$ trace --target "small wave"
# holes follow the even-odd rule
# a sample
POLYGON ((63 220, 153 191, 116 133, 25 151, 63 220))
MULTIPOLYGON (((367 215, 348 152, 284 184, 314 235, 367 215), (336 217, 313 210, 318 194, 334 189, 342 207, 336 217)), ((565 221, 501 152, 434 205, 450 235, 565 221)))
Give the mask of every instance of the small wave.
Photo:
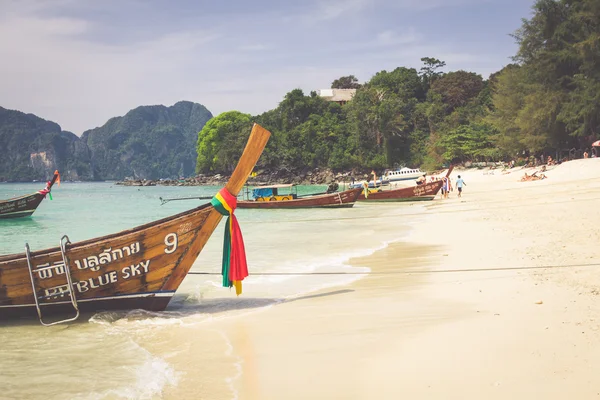
POLYGON ((239 379, 242 375, 243 371, 243 358, 239 356, 234 356, 234 349, 233 345, 230 340, 224 332, 220 331, 216 331, 223 339, 225 341, 227 348, 225 352, 225 357, 232 357, 236 359, 234 363, 235 371, 236 371, 234 375, 226 378, 225 380, 229 388, 232 393, 232 400, 236 400, 239 398, 239 394, 234 385, 235 381, 239 379))
POLYGON ((141 365, 125 368, 130 371, 130 376, 135 377, 134 382, 130 385, 113 388, 100 392, 90 393, 87 395, 76 397, 78 399, 100 400, 107 399, 150 399, 161 395, 167 386, 177 386, 179 379, 179 374, 164 360, 158 357, 154 356, 136 343, 132 341, 144 354, 144 360, 141 365))

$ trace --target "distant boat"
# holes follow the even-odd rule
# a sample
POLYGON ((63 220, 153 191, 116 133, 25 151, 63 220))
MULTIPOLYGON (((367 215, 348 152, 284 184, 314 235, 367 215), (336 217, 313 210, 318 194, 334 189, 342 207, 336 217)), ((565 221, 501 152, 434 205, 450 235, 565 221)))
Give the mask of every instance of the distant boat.
MULTIPOLYGON (((178 214, 113 234, 79 242, 71 243, 66 235, 61 238, 59 247, 31 252, 27 243, 25 253, 0 256, 0 319, 18 318, 37 315, 44 326, 76 320, 81 312, 140 308, 153 311, 164 310, 217 226, 223 215, 230 215, 235 207, 236 197, 258 160, 270 136, 269 132, 255 123, 245 149, 229 181, 211 202, 178 214), (71 313, 71 318, 50 322, 44 317, 52 314, 71 313)), ((241 290, 241 281, 247 274, 238 265, 246 259, 236 219, 230 217, 226 231, 224 252, 231 255, 223 260, 223 285, 241 290)))
MULTIPOLYGON (((390 181, 386 179, 378 179, 375 181, 372 180, 368 182, 368 188, 377 188, 384 185, 389 185, 390 181)), ((350 188, 363 188, 364 186, 364 182, 355 182, 353 183, 348 184, 349 189, 350 188)))
POLYGON ((412 169, 404 167, 396 170, 387 171, 384 173, 383 178, 391 182, 401 181, 408 180, 413 180, 425 175, 426 173, 417 168, 418 169, 412 169))
POLYGON ((252 189, 252 199, 238 201, 238 208, 272 209, 283 208, 289 209, 296 208, 318 208, 322 207, 331 208, 337 208, 352 207, 356 201, 362 189, 358 188, 348 190, 340 192, 325 193, 312 195, 298 196, 296 185, 292 184, 281 184, 256 187, 252 189), (286 189, 284 193, 280 193, 280 189, 286 189))
POLYGON ((60 176, 58 171, 55 171, 52 180, 48 182, 45 188, 34 193, 21 196, 5 200, 0 200, 0 219, 27 217, 32 215, 45 197, 51 192, 52 186, 56 183, 60 186, 60 176))
POLYGON ((369 201, 373 202, 378 201, 388 201, 392 202, 405 201, 422 201, 433 200, 441 188, 443 183, 441 180, 415 186, 407 187, 396 189, 379 189, 368 192, 368 197, 362 190, 358 198, 358 201, 369 201))
MULTIPOLYGON (((433 200, 442 187, 443 181, 440 179, 432 182, 419 184, 415 186, 406 187, 397 189, 378 189, 372 190, 364 189, 359 196, 358 201, 363 201, 380 202, 384 201, 388 202, 411 201, 424 201, 433 200), (367 196, 365 196, 365 191, 367 191, 367 196)), ((452 165, 445 175, 448 178, 453 169, 452 165)))

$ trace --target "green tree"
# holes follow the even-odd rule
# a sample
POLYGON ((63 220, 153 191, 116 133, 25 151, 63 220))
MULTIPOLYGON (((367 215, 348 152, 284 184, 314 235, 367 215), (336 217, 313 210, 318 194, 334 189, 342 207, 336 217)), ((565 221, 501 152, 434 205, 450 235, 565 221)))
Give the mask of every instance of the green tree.
POLYGON ((475 73, 462 71, 451 72, 446 74, 433 82, 431 90, 441 95, 444 103, 452 110, 458 107, 464 106, 470 101, 479 95, 484 86, 483 80, 481 76, 475 73))
POLYGON ((357 79, 354 75, 350 75, 348 76, 344 76, 337 79, 332 82, 331 87, 333 89, 357 89, 361 87, 361 84, 358 83, 358 77, 357 79))
POLYGON ((395 93, 382 88, 370 86, 357 92, 349 108, 356 133, 361 137, 359 150, 362 154, 363 165, 381 168, 392 165, 397 161, 395 145, 399 139, 406 139, 410 126, 406 117, 411 106, 395 93))
POLYGON ((552 137, 548 138, 548 142, 555 146, 585 145, 598 136, 600 129, 600 64, 600 6, 596 0, 537 0, 533 7, 534 15, 530 20, 524 19, 521 28, 513 35, 520 47, 515 59, 528 70, 530 82, 543 94, 550 94, 553 101, 544 101, 549 109, 537 112, 547 118, 536 118, 540 125, 537 130, 546 129, 552 137))
POLYGON ((252 126, 252 117, 248 114, 244 114, 238 111, 229 111, 221 114, 209 120, 198 135, 198 143, 197 147, 198 157, 196 167, 196 172, 209 173, 207 172, 224 173, 231 173, 235 167, 250 134, 252 126))
POLYGON ((462 125, 446 134, 441 140, 441 144, 444 148, 443 156, 445 161, 454 162, 472 160, 491 160, 498 159, 502 154, 493 143, 492 138, 495 133, 494 127, 488 124, 482 123, 475 123, 477 124, 462 125))
POLYGON ((420 70, 420 74, 423 80, 424 86, 427 90, 431 85, 443 72, 437 71, 447 65, 445 62, 431 57, 425 57, 420 60, 425 64, 420 70))
POLYGON ((494 79, 493 90, 493 111, 486 117, 487 121, 497 129, 498 133, 496 139, 496 144, 508 154, 514 156, 527 149, 521 139, 522 133, 521 128, 517 122, 518 117, 525 104, 526 88, 526 84, 523 69, 518 66, 505 67, 494 79))
POLYGON ((369 86, 379 88, 394 93, 403 99, 409 99, 414 98, 422 100, 425 98, 425 92, 420 78, 416 70, 412 68, 399 67, 390 72, 384 70, 377 73, 373 76, 369 82, 369 86))

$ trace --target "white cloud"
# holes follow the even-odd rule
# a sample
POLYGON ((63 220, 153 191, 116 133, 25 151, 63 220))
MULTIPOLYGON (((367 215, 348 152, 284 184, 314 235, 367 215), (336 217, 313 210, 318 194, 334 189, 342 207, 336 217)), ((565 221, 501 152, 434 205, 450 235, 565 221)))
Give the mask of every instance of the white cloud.
POLYGON ((483 4, 492 2, 494 0, 396 0, 398 1, 391 2, 389 6, 398 8, 409 9, 415 11, 422 11, 431 10, 444 7, 454 7, 462 5, 473 4, 483 4))
POLYGON ((358 12, 359 11, 369 4, 370 0, 326 0, 318 2, 316 10, 314 12, 314 18, 317 20, 332 20, 349 14, 358 12))
POLYGON ((249 44, 240 46, 239 49, 243 51, 249 51, 247 52, 257 51, 261 51, 265 50, 270 49, 270 46, 266 44, 256 43, 254 44, 249 44))
MULTIPOLYGON (((73 130, 79 134, 85 129, 102 124, 110 117, 122 114, 132 107, 149 102, 162 103, 162 94, 168 94, 185 88, 188 83, 182 77, 187 66, 196 62, 205 45, 217 39, 220 35, 203 31, 174 32, 141 43, 122 45, 110 45, 84 40, 83 36, 90 28, 90 22, 68 18, 26 18, 19 16, 4 20, 0 27, 0 51, 5 62, 0 63, 0 76, 12 78, 0 80, 0 104, 34 113, 46 118, 53 119, 68 130, 73 130)), ((197 71, 198 76, 208 79, 211 72, 209 67, 206 71, 197 71)))
POLYGON ((392 30, 386 30, 381 32, 376 36, 376 40, 371 43, 371 45, 391 46, 392 45, 407 44, 416 43, 420 39, 420 35, 416 31, 414 28, 409 28, 406 32, 399 34, 392 30))
MULTIPOLYGON (((0 106, 18 109, 58 122, 65 129, 80 134, 86 129, 104 124, 108 119, 143 104, 172 104, 180 100, 199 101, 215 114, 232 109, 257 114, 276 106, 288 90, 299 87, 307 92, 327 87, 337 77, 353 74, 364 81, 380 70, 405 66, 418 68, 422 56, 433 56, 446 61, 451 69, 462 68, 479 72, 498 70, 509 56, 478 54, 444 36, 442 44, 426 38, 413 26, 407 11, 397 12, 399 20, 385 21, 390 9, 441 4, 441 0, 377 0, 321 1, 304 8, 296 15, 287 14, 285 9, 257 9, 250 19, 247 15, 231 15, 227 18, 211 18, 210 14, 199 13, 198 20, 162 19, 160 29, 147 30, 149 4, 139 1, 82 2, 78 0, 32 0, 14 1, 0 0, 0 95, 0 106), (113 12, 120 2, 127 11, 124 27, 99 18, 103 10, 113 12), (292 15, 287 21, 282 15, 292 15)), ((454 3, 467 0, 447 0, 454 3)))

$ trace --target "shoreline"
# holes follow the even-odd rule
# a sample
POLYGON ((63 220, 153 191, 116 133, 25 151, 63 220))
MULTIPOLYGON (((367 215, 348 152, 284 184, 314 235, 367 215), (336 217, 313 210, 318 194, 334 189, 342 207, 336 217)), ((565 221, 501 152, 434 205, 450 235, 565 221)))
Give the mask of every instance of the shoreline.
POLYGON ((218 322, 213 326, 230 339, 233 354, 241 357, 242 373, 233 383, 241 399, 312 398, 396 398, 403 395, 432 398, 477 398, 538 397, 562 399, 568 395, 586 399, 600 392, 593 371, 600 366, 600 347, 597 296, 600 292, 600 280, 589 267, 510 270, 505 267, 538 267, 552 265, 590 264, 594 256, 589 250, 600 238, 597 227, 592 221, 600 221, 600 211, 593 207, 600 195, 600 170, 570 163, 568 171, 563 168, 548 172, 549 180, 517 183, 517 175, 477 176, 460 171, 468 185, 461 200, 453 192, 450 199, 428 204, 426 215, 413 229, 406 243, 392 245, 370 256, 351 260, 351 266, 368 266, 374 272, 414 271, 413 274, 373 274, 347 285, 323 290, 305 298, 281 303, 261 313, 218 322), (580 177, 576 174, 580 166, 590 173, 580 177), (578 221, 564 227, 560 221, 578 221))

